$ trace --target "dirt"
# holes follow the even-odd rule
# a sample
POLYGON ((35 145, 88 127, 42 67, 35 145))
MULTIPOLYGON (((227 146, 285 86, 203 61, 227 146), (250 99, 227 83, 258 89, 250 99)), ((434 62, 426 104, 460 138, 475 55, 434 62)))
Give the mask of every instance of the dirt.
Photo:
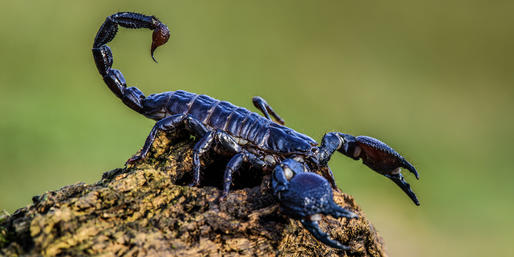
POLYGON ((148 158, 135 164, 104 173, 101 180, 91 185, 82 183, 71 185, 33 197, 33 205, 16 210, 12 215, 0 214, 0 255, 11 256, 207 256, 386 256, 382 240, 352 197, 334 190, 334 198, 338 204, 351 210, 359 215, 358 219, 324 217, 320 224, 322 230, 327 231, 331 237, 351 247, 352 251, 344 251, 331 248, 317 241, 299 222, 281 214, 277 201, 270 192, 270 174, 244 167, 234 178, 234 186, 227 198, 223 200, 219 199, 224 168, 228 158, 211 153, 202 158, 201 187, 189 187, 192 177, 192 148, 196 139, 187 135, 167 135, 160 133, 153 146, 148 158))

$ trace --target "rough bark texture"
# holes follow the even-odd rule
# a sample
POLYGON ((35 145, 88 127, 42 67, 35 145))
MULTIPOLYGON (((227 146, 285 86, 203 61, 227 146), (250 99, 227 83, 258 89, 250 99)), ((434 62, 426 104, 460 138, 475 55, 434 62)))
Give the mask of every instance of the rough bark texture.
POLYGON ((229 196, 223 201, 219 200, 222 177, 227 158, 208 153, 202 161, 202 187, 192 187, 186 186, 191 180, 192 147, 196 139, 185 135, 160 135, 153 145, 149 158, 134 165, 106 172, 100 181, 92 185, 81 183, 33 197, 33 204, 18 210, 11 215, 0 215, 0 255, 13 256, 81 256, 85 255, 106 256, 328 256, 386 256, 381 239, 352 197, 340 192, 334 192, 336 202, 359 214, 360 218, 351 220, 326 217, 321 221, 321 227, 334 238, 352 247, 352 251, 341 251, 326 246, 315 239, 295 220, 290 219, 280 213, 277 202, 270 192, 270 175, 245 167, 234 178, 234 186, 229 196))

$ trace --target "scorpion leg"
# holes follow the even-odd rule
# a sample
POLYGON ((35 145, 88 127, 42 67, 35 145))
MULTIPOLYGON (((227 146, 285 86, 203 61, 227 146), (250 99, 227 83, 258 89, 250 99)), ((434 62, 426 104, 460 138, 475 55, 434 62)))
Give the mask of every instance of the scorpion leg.
MULTIPOLYGON (((135 155, 126 162, 128 163, 132 163, 140 159, 145 159, 152 145, 155 140, 156 135, 158 131, 162 131, 171 132, 181 125, 185 123, 185 128, 192 133, 201 137, 203 137, 209 132, 202 123, 188 115, 181 114, 177 114, 165 118, 158 121, 154 126, 150 132, 140 153, 135 155)), ((199 143, 203 141, 201 139, 199 143)))
POLYGON ((232 181, 232 174, 236 171, 242 166, 243 162, 248 162, 252 165, 263 168, 266 164, 255 155, 247 151, 244 151, 234 155, 228 163, 224 173, 223 187, 223 191, 222 198, 224 198, 228 195, 232 181))
POLYGON ((254 166, 261 168, 264 168, 265 162, 260 159, 255 155, 243 149, 236 141, 233 137, 224 131, 219 130, 213 133, 213 137, 215 138, 216 142, 220 144, 223 150, 228 151, 232 153, 236 153, 230 160, 227 165, 224 173, 223 188, 223 193, 221 198, 224 198, 228 195, 232 181, 232 174, 239 169, 244 162, 247 162, 254 166))
POLYGON ((209 150, 215 140, 220 143, 225 147, 229 146, 231 148, 239 147, 232 137, 225 133, 219 130, 213 132, 208 132, 195 146, 193 150, 193 182, 188 186, 197 186, 200 181, 200 156, 209 150))
POLYGON ((270 112, 273 117, 274 117, 276 122, 282 125, 286 124, 285 123, 283 119, 277 114, 274 111, 268 103, 262 98, 258 96, 252 97, 252 101, 255 107, 261 111, 267 119, 272 120, 269 114, 270 112))
POLYGON ((319 163, 326 164, 329 160, 331 156, 336 150, 355 160, 362 159, 363 163, 375 171, 387 177, 397 184, 411 199, 416 205, 420 204, 415 194, 411 189, 409 184, 405 181, 401 172, 401 168, 405 168, 415 175, 416 178, 419 179, 419 175, 415 168, 396 151, 384 143, 374 138, 365 136, 359 136, 355 137, 350 135, 336 132, 332 132, 326 134, 323 138, 319 154, 319 163))
POLYGON ((214 134, 213 132, 209 132, 202 137, 198 143, 194 146, 193 151, 193 180, 191 184, 188 186, 196 186, 199 184, 200 180, 200 167, 201 169, 200 157, 210 149, 214 140, 214 134))
POLYGON ((128 12, 121 12, 107 17, 105 21, 100 28, 95 38, 92 50, 94 59, 99 72, 107 85, 115 95, 121 99, 124 103, 132 109, 140 113, 144 112, 142 102, 145 98, 144 94, 138 89, 133 87, 127 88, 125 79, 120 71, 112 68, 113 60, 112 52, 106 44, 113 40, 118 30, 118 25, 128 28, 146 28, 154 30, 151 50, 152 58, 154 50, 159 46, 167 42, 169 35, 169 29, 156 18, 152 16, 146 16, 141 14, 128 12))

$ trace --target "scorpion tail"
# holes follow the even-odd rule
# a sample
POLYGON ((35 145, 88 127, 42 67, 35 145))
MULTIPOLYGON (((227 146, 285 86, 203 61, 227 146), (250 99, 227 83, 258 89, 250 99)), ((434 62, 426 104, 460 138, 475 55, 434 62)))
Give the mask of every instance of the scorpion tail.
POLYGON ((151 54, 152 59, 157 63, 156 59, 154 57, 154 52, 156 48, 166 43, 168 40, 170 36, 170 32, 167 26, 161 23, 154 30, 152 37, 151 54))
POLYGON ((170 36, 169 29, 154 16, 147 16, 142 14, 130 12, 120 12, 107 17, 104 23, 99 30, 94 40, 93 48, 98 48, 113 40, 118 30, 118 25, 127 28, 137 29, 138 28, 145 28, 154 30, 153 36, 153 40, 151 48, 151 54, 153 59, 153 53, 157 47, 166 43, 170 36))
POLYGON ((153 55, 156 48, 166 43, 169 38, 169 29, 154 16, 147 16, 142 14, 130 12, 120 12, 107 17, 97 33, 94 41, 92 50, 94 59, 99 72, 107 85, 115 95, 121 99, 124 103, 132 109, 140 113, 144 112, 142 102, 145 98, 144 94, 138 89, 134 87, 127 88, 126 81, 120 70, 112 69, 113 59, 112 52, 106 44, 113 40, 118 30, 118 25, 127 28, 145 28, 153 30, 153 37, 151 51, 152 60, 156 61, 153 55))

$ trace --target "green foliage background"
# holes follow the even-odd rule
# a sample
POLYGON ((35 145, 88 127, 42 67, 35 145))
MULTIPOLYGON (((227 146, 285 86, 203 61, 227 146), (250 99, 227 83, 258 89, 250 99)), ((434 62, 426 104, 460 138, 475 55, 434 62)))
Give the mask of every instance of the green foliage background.
POLYGON ((383 140, 405 155, 419 170, 422 180, 406 175, 423 205, 416 207, 394 184, 355 161, 336 155, 331 162, 339 187, 356 198, 385 240, 390 256, 511 256, 513 251, 514 160, 512 156, 514 91, 513 83, 514 3, 510 1, 449 0, 445 1, 113 1, 22 1, 2 2, 0 11, 0 208, 10 212, 30 203, 31 196, 81 181, 92 183, 98 180, 103 172, 121 166, 142 144, 153 122, 125 107, 105 86, 95 68, 90 49, 97 30, 107 16, 115 12, 129 10, 156 15, 173 30, 170 42, 155 53, 160 64, 154 64, 149 56, 151 32, 122 30, 111 44, 115 58, 115 66, 123 72, 130 85, 139 86, 146 94, 178 89, 207 94, 253 110, 250 99, 254 94, 264 97, 286 121, 287 125, 318 139, 327 131, 340 131, 356 135, 369 135, 383 140))

